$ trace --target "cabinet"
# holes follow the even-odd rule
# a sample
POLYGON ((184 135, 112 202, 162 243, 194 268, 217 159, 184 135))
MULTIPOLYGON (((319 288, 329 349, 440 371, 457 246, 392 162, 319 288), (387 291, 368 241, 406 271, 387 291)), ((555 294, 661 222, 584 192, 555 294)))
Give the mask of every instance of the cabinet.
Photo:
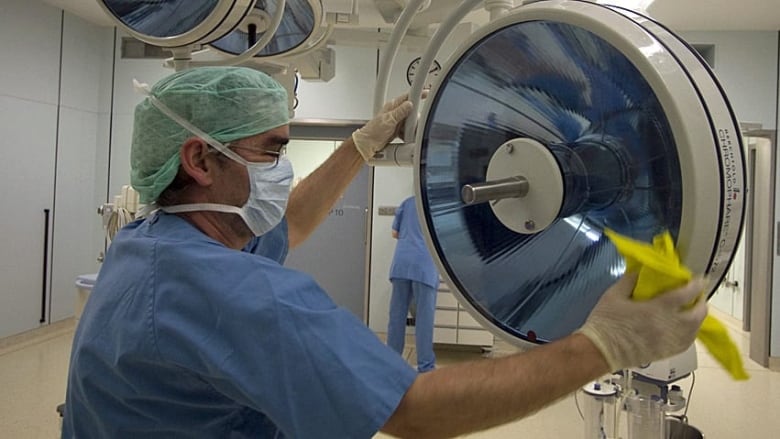
MULTIPOLYGON (((104 157, 108 157, 107 136, 98 136, 102 110, 107 112, 110 101, 107 93, 101 101, 100 90, 106 90, 101 74, 105 73, 109 81, 112 64, 112 30, 91 24, 44 3, 19 0, 4 0, 0 17, 0 37, 9 43, 0 48, 0 56, 4 61, 0 86, 0 127, 7 156, 0 164, 0 183, 7 189, 0 194, 0 200, 5 209, 0 221, 4 233, 0 250, 0 278, 4 282, 0 297, 0 338, 17 334, 74 315, 76 289, 74 283, 77 275, 97 271, 95 257, 102 242, 100 217, 95 213, 96 206, 104 201, 108 169, 104 157)), ((102 125, 109 126, 107 116, 102 125)))
POLYGON ((51 223, 53 219, 56 126, 57 116, 60 31, 60 12, 37 2, 2 2, 0 17, 0 35, 5 43, 0 50, 3 63, 0 85, 0 128, 3 132, 2 145, 6 154, 0 165, 0 182, 4 189, 0 195, 0 201, 4 208, 0 222, 3 232, 0 250, 0 277, 3 282, 3 290, 0 296, 0 337, 25 331, 39 326, 46 310, 43 293, 47 280, 49 260, 51 223))
POLYGON ((494 345, 494 338, 493 334, 481 326, 479 322, 471 316, 467 310, 460 305, 446 283, 441 281, 437 293, 437 301, 434 320, 434 328, 433 339, 434 343, 485 347, 489 348, 494 345))

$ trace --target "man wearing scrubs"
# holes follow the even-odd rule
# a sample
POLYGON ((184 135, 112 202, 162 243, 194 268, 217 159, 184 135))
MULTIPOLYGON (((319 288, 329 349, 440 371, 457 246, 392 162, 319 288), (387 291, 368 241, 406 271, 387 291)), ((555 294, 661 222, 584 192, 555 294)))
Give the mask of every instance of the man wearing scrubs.
POLYGON ((404 437, 448 437, 491 427, 529 414, 608 372, 681 352, 691 344, 707 309, 702 300, 692 307, 682 307, 697 297, 704 285, 699 280, 649 301, 635 302, 628 299, 636 279, 625 276, 606 292, 579 333, 522 354, 442 368, 420 375, 348 311, 337 306, 309 276, 281 266, 288 247, 302 242, 320 222, 365 161, 389 142, 413 106, 403 98, 397 99, 343 143, 324 164, 289 193, 293 170, 283 153, 289 135, 286 91, 267 75, 248 68, 212 67, 180 71, 158 82, 136 108, 131 154, 131 181, 143 202, 159 209, 122 229, 113 240, 76 332, 72 350, 62 435, 68 438, 182 438, 269 437, 318 438, 370 438, 378 431, 404 437))
POLYGON ((415 342, 417 361, 417 370, 422 373, 435 369, 435 355, 433 349, 433 332, 437 290, 439 282, 439 274, 424 240, 417 214, 414 197, 407 197, 396 210, 392 227, 392 235, 397 241, 389 275, 392 286, 387 335, 387 345, 401 355, 405 344, 406 321, 410 306, 413 300, 416 305, 415 320, 415 342))

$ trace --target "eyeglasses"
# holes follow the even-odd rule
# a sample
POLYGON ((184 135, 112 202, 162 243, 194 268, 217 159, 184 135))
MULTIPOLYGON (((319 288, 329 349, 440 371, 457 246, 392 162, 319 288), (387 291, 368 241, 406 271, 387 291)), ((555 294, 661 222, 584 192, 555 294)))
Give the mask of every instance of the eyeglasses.
POLYGON ((287 146, 285 145, 281 145, 278 151, 265 150, 264 149, 263 154, 271 155, 274 156, 274 162, 273 167, 277 166, 280 158, 286 156, 287 152, 287 146))
POLYGON ((225 146, 232 149, 243 149, 251 152, 251 157, 246 159, 250 162, 267 162, 267 156, 273 156, 273 165, 270 167, 277 167, 280 157, 286 156, 287 150, 287 145, 280 145, 278 150, 259 149, 227 143, 225 146))

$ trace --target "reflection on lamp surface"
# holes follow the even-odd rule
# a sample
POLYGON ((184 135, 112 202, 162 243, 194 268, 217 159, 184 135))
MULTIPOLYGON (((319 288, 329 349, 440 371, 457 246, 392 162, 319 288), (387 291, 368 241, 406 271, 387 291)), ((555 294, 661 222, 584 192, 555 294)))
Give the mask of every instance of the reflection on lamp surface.
MULTIPOLYGON (((315 28, 315 14, 308 0, 286 0, 282 20, 272 39, 256 56, 266 56, 275 55, 287 52, 301 45, 311 34, 315 28)), ((229 34, 210 44, 218 49, 231 54, 238 55, 246 51, 259 39, 262 32, 254 33, 240 26, 229 34)), ((253 8, 269 21, 277 9, 278 1, 274 0, 259 0, 253 8)))
POLYGON ((192 30, 205 20, 218 4, 219 0, 103 0, 107 8, 120 20, 131 29, 142 34, 161 38, 178 36, 192 30))

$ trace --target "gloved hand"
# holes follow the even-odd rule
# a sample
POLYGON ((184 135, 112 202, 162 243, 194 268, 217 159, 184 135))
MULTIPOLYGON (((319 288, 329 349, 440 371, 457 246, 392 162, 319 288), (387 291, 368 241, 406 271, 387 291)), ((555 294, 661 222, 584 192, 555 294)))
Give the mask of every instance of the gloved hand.
POLYGON ((353 132, 352 137, 354 143, 361 156, 367 161, 373 157, 375 153, 381 150, 392 140, 398 136, 403 127, 403 122, 412 111, 413 105, 408 99, 408 93, 392 100, 384 105, 380 112, 371 120, 361 128, 353 132))
POLYGON ((579 332, 587 336, 603 354, 612 371, 643 365, 653 361, 669 357, 685 350, 694 342, 698 330, 707 313, 706 300, 700 296, 706 286, 706 281, 698 278, 679 288, 665 292, 649 300, 637 301, 630 298, 637 279, 636 274, 627 274, 605 292, 579 332))

